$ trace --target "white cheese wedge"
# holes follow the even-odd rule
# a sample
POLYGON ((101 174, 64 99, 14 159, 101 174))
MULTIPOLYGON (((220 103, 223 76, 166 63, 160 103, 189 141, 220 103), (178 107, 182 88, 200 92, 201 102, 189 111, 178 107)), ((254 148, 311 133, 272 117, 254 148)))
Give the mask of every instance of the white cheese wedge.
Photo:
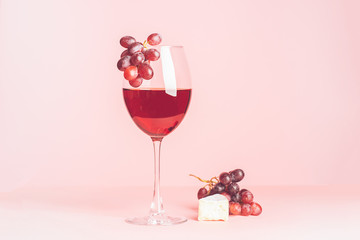
POLYGON ((215 195, 208 196, 200 199, 199 202, 198 215, 198 219, 199 221, 210 220, 220 220, 227 221, 229 216, 229 203, 228 199, 224 196, 220 194, 213 194, 215 195))

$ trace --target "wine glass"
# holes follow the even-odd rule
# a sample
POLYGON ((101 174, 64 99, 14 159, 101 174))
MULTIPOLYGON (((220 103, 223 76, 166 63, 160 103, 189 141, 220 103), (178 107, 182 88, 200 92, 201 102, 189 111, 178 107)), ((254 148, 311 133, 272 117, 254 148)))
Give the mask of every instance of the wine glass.
POLYGON ((153 198, 150 210, 149 215, 145 217, 135 217, 126 219, 127 223, 142 225, 170 225, 182 223, 188 220, 183 217, 172 217, 165 214, 160 193, 160 153, 161 143, 164 137, 173 131, 182 121, 188 108, 191 96, 191 81, 188 67, 183 47, 181 46, 154 46, 160 53, 160 58, 156 61, 149 62, 154 74, 150 80, 143 80, 141 86, 137 88, 132 87, 126 79, 123 80, 123 94, 126 106, 131 117, 137 126, 150 137, 153 143, 154 151, 154 183, 153 198))

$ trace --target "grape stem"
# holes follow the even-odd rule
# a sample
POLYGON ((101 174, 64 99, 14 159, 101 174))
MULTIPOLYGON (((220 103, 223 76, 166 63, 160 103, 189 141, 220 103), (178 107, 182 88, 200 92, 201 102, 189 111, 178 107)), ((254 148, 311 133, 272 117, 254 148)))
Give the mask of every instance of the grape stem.
POLYGON ((216 177, 213 177, 209 180, 204 180, 199 177, 196 176, 192 174, 190 174, 188 175, 196 178, 200 181, 206 183, 207 183, 204 187, 204 188, 208 187, 210 191, 219 181, 220 180, 216 177))
POLYGON ((147 48, 147 45, 148 43, 146 39, 143 44, 144 47, 147 48))

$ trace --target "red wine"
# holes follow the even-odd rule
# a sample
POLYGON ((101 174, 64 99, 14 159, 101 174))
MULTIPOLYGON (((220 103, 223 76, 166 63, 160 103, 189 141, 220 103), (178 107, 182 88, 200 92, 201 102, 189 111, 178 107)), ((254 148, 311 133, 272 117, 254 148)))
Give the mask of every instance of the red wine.
POLYGON ((164 89, 124 89, 123 90, 124 99, 128 110, 133 120, 142 131, 152 137, 162 137, 167 135, 177 127, 183 119, 189 105, 191 94, 191 89, 181 89, 176 91, 176 96, 169 95, 164 89))

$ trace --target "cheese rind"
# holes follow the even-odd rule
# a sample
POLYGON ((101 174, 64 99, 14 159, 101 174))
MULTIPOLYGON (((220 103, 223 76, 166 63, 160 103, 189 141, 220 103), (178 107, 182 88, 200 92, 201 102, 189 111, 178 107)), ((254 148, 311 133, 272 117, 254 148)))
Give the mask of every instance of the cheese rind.
POLYGON ((220 220, 227 221, 229 216, 229 203, 228 199, 224 196, 220 194, 215 194, 210 196, 199 199, 198 218, 199 221, 210 220, 220 220))

